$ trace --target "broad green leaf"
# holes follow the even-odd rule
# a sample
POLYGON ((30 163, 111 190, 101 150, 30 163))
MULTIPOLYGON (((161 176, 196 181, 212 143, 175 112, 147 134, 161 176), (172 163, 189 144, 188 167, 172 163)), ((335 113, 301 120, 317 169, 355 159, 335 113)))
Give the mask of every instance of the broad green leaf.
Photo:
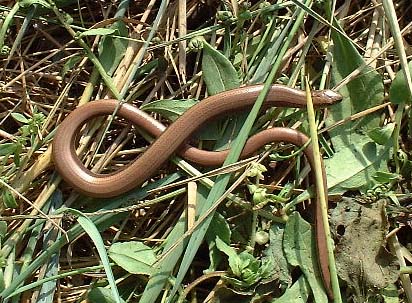
MULTIPOLYGON (((404 74, 402 70, 399 70, 396 75, 395 79, 391 82, 391 84, 389 92, 389 98, 392 103, 397 104, 405 103, 409 104, 412 102, 412 98, 410 95, 409 89, 407 87, 406 80, 404 74)), ((412 73, 412 61, 408 63, 408 67, 411 74, 412 73)))
POLYGON ((387 145, 392 138, 392 135, 395 127, 395 123, 390 123, 382 127, 378 127, 373 129, 368 132, 368 135, 372 140, 381 145, 387 145))
POLYGON ((231 231, 228 223, 224 217, 220 213, 216 212, 213 218, 212 223, 209 228, 205 236, 207 242, 209 247, 209 251, 210 263, 209 270, 213 271, 217 270, 217 266, 221 259, 221 255, 218 250, 216 246, 216 235, 224 242, 228 244, 230 243, 231 231))
POLYGON ((152 249, 140 242, 134 241, 129 241, 131 242, 116 243, 112 245, 109 249, 108 253, 111 259, 118 265, 130 273, 137 274, 144 274, 149 275, 153 273, 153 268, 152 266, 156 260, 156 257, 152 249))
POLYGON ((216 244, 217 248, 228 256, 229 265, 233 274, 240 280, 240 284, 236 279, 234 280, 235 284, 240 286, 249 287, 254 284, 258 283, 261 279, 265 279, 269 276, 272 265, 267 259, 262 262, 246 251, 237 254, 236 250, 224 242, 218 237, 216 237, 216 244))
POLYGON ((273 264, 272 273, 272 278, 278 280, 282 283, 288 286, 292 283, 292 278, 289 271, 289 267, 283 248, 284 227, 282 227, 278 224, 274 224, 269 231, 269 236, 270 238, 269 245, 264 252, 266 257, 265 258, 271 261, 272 266, 273 264))
POLYGON ((116 21, 109 29, 105 29, 107 33, 103 34, 99 33, 99 35, 105 35, 99 45, 98 52, 99 50, 99 59, 107 74, 112 75, 118 66, 118 65, 123 58, 128 44, 127 40, 122 38, 114 37, 107 35, 110 34, 115 33, 116 36, 127 37, 128 31, 123 21, 116 21))
POLYGON ((104 36, 112 34, 116 32, 116 30, 111 28, 93 28, 95 29, 90 29, 80 33, 79 37, 89 36, 93 36, 98 35, 104 36))
MULTIPOLYGON (((371 133, 373 138, 381 142, 385 142, 384 135, 376 136, 376 129, 380 127, 380 113, 376 112, 354 121, 348 122, 331 130, 330 133, 332 142, 336 151, 332 158, 325 161, 328 178, 328 187, 332 188, 331 192, 342 193, 350 189, 364 189, 375 182, 372 177, 377 170, 387 171, 386 163, 390 156, 388 146, 377 146, 370 139, 367 133, 371 133)), ((340 92, 344 98, 341 103, 331 106, 329 110, 330 116, 326 119, 329 125, 364 110, 380 104, 384 98, 384 90, 382 78, 376 71, 369 67, 365 67, 359 75, 342 88, 340 92)), ((331 31, 334 43, 333 52, 333 79, 336 84, 356 69, 366 64, 352 42, 335 31, 331 31)), ((387 136, 390 131, 385 134, 387 136)))
POLYGON ((171 121, 174 121, 182 115, 186 111, 191 107, 197 104, 199 102, 194 99, 186 99, 184 100, 160 100, 151 102, 142 106, 141 109, 146 111, 158 113, 171 121))
POLYGON ((284 234, 284 250, 288 261, 291 265, 300 267, 306 278, 311 288, 316 303, 328 302, 327 296, 323 287, 323 284, 321 280, 321 275, 318 266, 316 248, 315 234, 310 224, 301 218, 300 214, 297 212, 293 212, 290 216, 286 224, 284 234))
MULTIPOLYGON (((329 125, 357 113, 370 108, 379 104, 384 100, 384 88, 381 75, 373 69, 369 67, 365 67, 359 76, 353 79, 339 91, 343 97, 343 101, 330 107, 327 122, 329 125)), ((355 47, 352 42, 335 31, 331 31, 334 44, 333 49, 333 65, 332 74, 334 83, 338 83, 353 71, 365 64, 364 60, 355 47)), ((379 126, 380 118, 380 112, 375 112, 355 121, 348 122, 331 130, 330 133, 335 149, 340 150, 351 144, 355 144, 359 139, 361 142, 368 131, 379 126)))
POLYGON ((17 149, 18 144, 14 143, 2 143, 4 144, 0 144, 0 156, 4 156, 8 155, 13 154, 16 149, 17 149))
MULTIPOLYGON (((87 302, 92 303, 115 303, 116 301, 113 297, 111 290, 106 288, 100 287, 95 287, 97 288, 92 288, 87 295, 87 302)), ((119 302, 123 303, 127 301, 122 300, 121 297, 119 302)))
POLYGON ((392 182, 398 180, 400 180, 401 176, 401 175, 394 173, 377 171, 373 177, 377 182, 382 183, 387 183, 392 182))
POLYGON ((30 122, 29 119, 28 119, 23 115, 19 113, 11 113, 11 116, 17 121, 22 123, 27 124, 30 122))
POLYGON ((358 140, 357 144, 348 145, 346 148, 342 148, 335 153, 332 158, 326 159, 324 161, 327 174, 328 186, 331 193, 343 193, 349 190, 365 190, 376 184, 376 180, 373 177, 378 170, 383 172, 388 171, 386 161, 388 160, 391 147, 390 145, 386 146, 379 145, 364 136, 363 141, 358 140))
POLYGON ((238 88, 240 85, 240 81, 237 72, 230 61, 221 53, 205 41, 203 43, 203 51, 202 68, 204 80, 206 84, 209 95, 214 95, 221 92, 232 89, 238 88))
POLYGON ((228 256, 229 265, 232 271, 235 275, 235 276, 239 276, 241 275, 240 268, 244 267, 245 266, 241 264, 242 260, 239 257, 235 249, 231 247, 223 241, 218 237, 216 237, 216 247, 222 252, 228 256))
POLYGON ((383 298, 385 303, 399 303, 399 299, 398 290, 397 286, 395 284, 391 284, 385 288, 381 290, 381 294, 383 298))
POLYGON ((271 301, 271 303, 306 303, 311 293, 309 285, 307 281, 303 275, 301 275, 297 281, 289 288, 288 288, 282 296, 271 301))

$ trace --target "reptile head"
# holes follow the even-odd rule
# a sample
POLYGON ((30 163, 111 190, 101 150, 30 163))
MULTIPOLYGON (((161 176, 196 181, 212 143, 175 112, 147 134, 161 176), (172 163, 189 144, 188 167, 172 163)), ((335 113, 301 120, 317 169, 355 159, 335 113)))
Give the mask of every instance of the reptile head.
POLYGON ((314 91, 312 92, 312 96, 314 104, 327 106, 330 105, 340 102, 342 100, 342 96, 338 93, 332 90, 323 90, 319 91, 314 91))

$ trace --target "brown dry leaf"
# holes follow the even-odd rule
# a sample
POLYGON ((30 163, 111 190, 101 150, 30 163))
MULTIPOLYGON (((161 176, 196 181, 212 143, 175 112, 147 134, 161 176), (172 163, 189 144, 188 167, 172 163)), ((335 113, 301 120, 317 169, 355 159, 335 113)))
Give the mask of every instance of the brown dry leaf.
POLYGON ((337 239, 335 250, 336 263, 339 277, 347 283, 349 287, 353 289, 355 294, 354 302, 366 302, 369 297, 376 294, 379 290, 384 288, 397 280, 399 273, 399 267, 395 257, 386 250, 385 245, 385 237, 388 231, 388 223, 385 211, 385 203, 383 200, 367 205, 360 204, 353 199, 346 199, 340 202, 332 212, 331 217, 331 229, 337 239))

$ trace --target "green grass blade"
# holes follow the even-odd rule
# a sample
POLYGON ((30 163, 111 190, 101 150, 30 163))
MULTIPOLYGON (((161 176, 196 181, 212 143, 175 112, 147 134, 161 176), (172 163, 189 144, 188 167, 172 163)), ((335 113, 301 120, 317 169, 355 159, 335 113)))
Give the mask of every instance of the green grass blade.
POLYGON ((95 245, 98 252, 104 268, 112 292, 113 298, 117 303, 121 303, 122 299, 120 297, 111 268, 107 252, 104 246, 103 240, 96 226, 91 219, 86 216, 81 212, 77 210, 69 208, 62 208, 58 213, 64 212, 68 212, 78 216, 77 220, 80 225, 83 229, 89 236, 92 240, 95 245))
POLYGON ((87 217, 82 213, 76 210, 70 210, 75 214, 79 215, 77 220, 79 223, 90 237, 94 243, 98 252, 106 273, 109 284, 111 288, 113 297, 116 301, 118 303, 122 301, 119 294, 115 281, 111 267, 109 263, 109 259, 103 241, 99 232, 93 222, 87 217))
POLYGON ((19 2, 15 2, 15 3, 12 8, 7 15, 3 22, 1 27, 0 28, 0 51, 2 50, 6 36, 7 31, 9 28, 13 20, 14 15, 16 14, 20 7, 20 6, 19 2))
MULTIPOLYGON (((182 241, 174 249, 172 254, 168 254, 158 265, 156 269, 156 273, 151 276, 149 281, 146 286, 139 303, 151 303, 157 299, 163 289, 166 282, 167 281, 181 256, 188 241, 182 241)), ((182 237, 185 232, 186 226, 186 220, 184 212, 179 219, 179 220, 166 240, 164 251, 168 251, 170 247, 176 243, 182 237)))
POLYGON ((310 131, 310 136, 312 141, 313 151, 315 162, 315 170, 316 186, 318 199, 318 203, 320 203, 322 212, 321 214, 325 233, 325 239, 328 255, 328 260, 334 299, 336 303, 341 303, 342 301, 336 267, 335 259, 333 251, 333 240, 331 236, 328 218, 328 209, 327 200, 325 193, 324 183, 322 169, 321 156, 319 146, 317 130, 317 124, 315 119, 315 115, 308 78, 306 78, 306 84, 305 82, 307 101, 308 120, 310 131))

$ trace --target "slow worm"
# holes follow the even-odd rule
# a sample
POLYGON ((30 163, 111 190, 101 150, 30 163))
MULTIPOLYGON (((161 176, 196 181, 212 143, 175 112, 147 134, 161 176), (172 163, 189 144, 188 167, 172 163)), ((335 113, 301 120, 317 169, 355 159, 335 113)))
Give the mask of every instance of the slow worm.
MULTIPOLYGON (((78 191, 88 196, 106 198, 116 196, 129 191, 142 184, 157 172, 160 167, 175 153, 192 162, 205 166, 221 165, 224 161, 228 151, 215 152, 200 150, 190 146, 185 143, 195 131, 207 122, 225 114, 246 110, 252 107, 257 97, 262 90, 263 85, 254 85, 239 88, 217 94, 203 100, 191 108, 167 128, 162 124, 137 108, 128 104, 122 104, 116 114, 142 128, 157 139, 149 147, 139 158, 123 169, 110 174, 99 174, 91 172, 80 161, 75 150, 76 145, 75 139, 84 124, 94 117, 112 114, 118 104, 118 100, 103 100, 89 103, 76 109, 64 119, 57 130, 53 144, 53 155, 55 167, 66 182, 72 186, 78 191)), ((298 146, 302 146, 309 140, 304 134, 289 128, 272 128, 260 132, 249 139, 242 153, 242 158, 250 155, 267 143, 282 141, 291 143, 298 146)), ((263 107, 298 107, 302 108, 306 106, 306 97, 303 91, 279 85, 273 85, 270 89, 263 107)), ((319 263, 326 290, 331 296, 330 278, 324 230, 320 214, 320 205, 316 202, 315 215, 315 223, 319 263)), ((341 100, 341 95, 329 90, 311 92, 314 106, 321 107, 333 104, 341 100)), ((309 144, 304 152, 312 169, 314 161, 311 147, 309 144)))

